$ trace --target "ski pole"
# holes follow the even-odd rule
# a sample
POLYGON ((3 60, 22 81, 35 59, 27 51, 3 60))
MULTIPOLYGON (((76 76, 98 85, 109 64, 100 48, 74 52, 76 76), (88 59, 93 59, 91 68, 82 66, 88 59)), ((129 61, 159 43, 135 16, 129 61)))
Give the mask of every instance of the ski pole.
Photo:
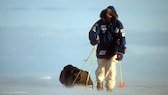
POLYGON ((123 81, 122 70, 121 62, 119 61, 118 60, 120 72, 120 79, 119 86, 120 88, 124 88, 125 86, 125 82, 123 81))

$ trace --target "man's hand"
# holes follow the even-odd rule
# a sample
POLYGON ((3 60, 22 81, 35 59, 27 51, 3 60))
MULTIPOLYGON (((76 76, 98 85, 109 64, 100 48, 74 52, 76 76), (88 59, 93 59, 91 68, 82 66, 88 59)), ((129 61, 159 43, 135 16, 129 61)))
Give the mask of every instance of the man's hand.
POLYGON ((119 45, 120 45, 120 39, 117 39, 116 44, 119 45))
POLYGON ((123 54, 119 52, 116 53, 117 57, 116 60, 121 61, 123 58, 123 54))

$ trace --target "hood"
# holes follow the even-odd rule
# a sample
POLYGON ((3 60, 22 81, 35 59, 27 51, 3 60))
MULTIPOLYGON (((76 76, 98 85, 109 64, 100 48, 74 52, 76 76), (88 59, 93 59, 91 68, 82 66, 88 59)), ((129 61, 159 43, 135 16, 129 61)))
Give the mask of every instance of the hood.
POLYGON ((109 6, 106 8, 108 8, 115 12, 116 14, 116 11, 114 7, 113 6, 109 6))

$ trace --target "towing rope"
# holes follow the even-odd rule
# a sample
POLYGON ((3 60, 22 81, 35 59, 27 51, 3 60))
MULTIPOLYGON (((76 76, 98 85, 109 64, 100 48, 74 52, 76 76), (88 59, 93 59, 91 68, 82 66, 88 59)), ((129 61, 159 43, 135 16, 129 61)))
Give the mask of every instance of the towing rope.
MULTIPOLYGON (((83 65, 82 64, 82 69, 87 62, 91 55, 90 63, 90 66, 87 78, 86 83, 86 87, 88 84, 89 78, 92 66, 92 64, 94 60, 94 55, 96 48, 96 44, 93 49, 91 51, 89 55, 84 61, 85 61, 83 65)), ((72 84, 73 85, 74 85, 78 77, 81 72, 81 68, 77 75, 72 84)))
POLYGON ((90 66, 87 78, 86 85, 87 87, 89 79, 89 78, 91 71, 92 66, 94 59, 94 55, 96 50, 96 46, 94 46, 93 50, 92 50, 90 62, 90 66))

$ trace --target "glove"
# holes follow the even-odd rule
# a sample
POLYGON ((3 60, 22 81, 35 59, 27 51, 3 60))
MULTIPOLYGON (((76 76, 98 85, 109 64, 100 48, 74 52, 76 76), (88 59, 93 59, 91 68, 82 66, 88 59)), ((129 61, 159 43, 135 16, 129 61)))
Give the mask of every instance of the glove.
POLYGON ((123 58, 123 54, 119 52, 116 53, 117 57, 116 60, 121 61, 123 58))

